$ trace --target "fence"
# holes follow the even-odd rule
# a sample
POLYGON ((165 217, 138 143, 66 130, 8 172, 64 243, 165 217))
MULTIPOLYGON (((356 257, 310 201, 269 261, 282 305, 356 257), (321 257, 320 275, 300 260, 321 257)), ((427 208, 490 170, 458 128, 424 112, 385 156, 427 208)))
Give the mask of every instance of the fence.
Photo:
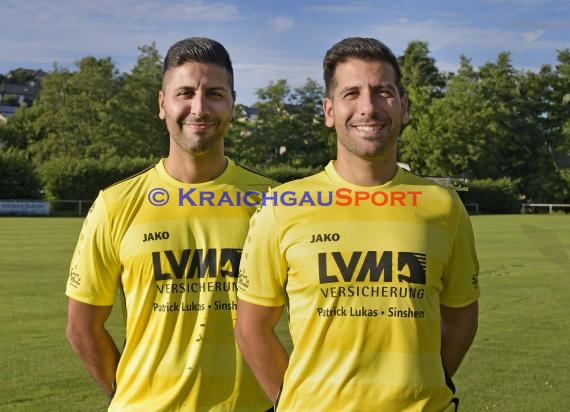
POLYGON ((553 214, 554 208, 560 208, 564 209, 566 208, 570 208, 570 204, 564 204, 542 203, 523 203, 522 206, 521 213, 525 214, 526 213, 532 213, 534 212, 534 208, 548 208, 549 214, 553 214))
POLYGON ((479 203, 464 203, 464 205, 467 211, 471 214, 479 214, 479 203))
POLYGON ((85 216, 92 204, 94 200, 56 200, 50 202, 50 215, 69 216, 69 215, 78 216, 85 216))

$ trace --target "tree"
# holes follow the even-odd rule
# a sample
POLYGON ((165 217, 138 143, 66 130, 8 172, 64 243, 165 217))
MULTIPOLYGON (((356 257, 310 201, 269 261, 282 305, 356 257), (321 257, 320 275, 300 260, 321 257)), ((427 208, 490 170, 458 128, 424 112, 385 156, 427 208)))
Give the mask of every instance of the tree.
POLYGON ((0 124, 0 147, 13 148, 18 150, 27 151, 29 145, 33 142, 42 139, 35 127, 32 116, 30 115, 31 109, 25 106, 23 106, 16 110, 15 114, 11 116, 6 124, 0 124))
POLYGON ((290 165, 315 168, 324 166, 336 153, 336 134, 334 130, 326 127, 324 123, 323 100, 324 88, 312 79, 307 79, 305 85, 295 89, 291 97, 292 105, 292 111, 294 115, 293 132, 286 141, 286 148, 289 153, 290 165))
POLYGON ((558 62, 555 73, 556 77, 553 93, 553 98, 556 104, 554 105, 553 115, 556 119, 561 133, 560 140, 554 148, 570 155, 570 49, 565 49, 558 52, 557 58, 558 62))
POLYGON ((408 45, 403 55, 399 57, 402 73, 402 80, 409 102, 410 123, 405 126, 399 146, 399 160, 410 164, 414 171, 427 175, 432 175, 440 173, 432 157, 437 154, 434 144, 437 137, 434 133, 433 128, 439 117, 437 112, 433 108, 434 101, 442 97, 445 86, 445 78, 439 72, 435 64, 435 60, 429 56, 428 42, 412 41, 408 45))
POLYGON ((280 165, 288 165, 298 167, 312 167, 321 166, 327 162, 333 150, 334 134, 325 127, 322 109, 322 98, 324 91, 314 80, 308 79, 305 85, 292 91, 286 80, 271 82, 266 88, 258 89, 257 94, 260 100, 253 106, 253 116, 247 116, 248 109, 242 106, 236 107, 235 118, 226 141, 229 153, 237 154, 241 162, 263 168, 280 165))
POLYGON ((232 120, 230 127, 224 141, 224 149, 226 154, 234 160, 240 163, 254 166, 256 162, 253 154, 248 149, 252 148, 248 145, 252 135, 251 129, 253 128, 254 118, 256 110, 248 107, 242 104, 236 104, 233 111, 232 120))
POLYGON ((111 138, 121 135, 125 130, 117 130, 116 115, 120 107, 117 97, 119 86, 117 79, 118 71, 110 58, 100 59, 89 56, 82 59, 77 63, 78 71, 74 73, 57 69, 44 77, 41 92, 33 107, 36 127, 42 131, 45 138, 33 143, 31 149, 36 161, 42 162, 54 156, 93 157, 111 156, 117 154, 117 144, 111 138))
POLYGON ((429 97, 440 97, 446 84, 444 76, 440 74, 438 69, 435 64, 435 59, 429 56, 429 47, 427 42, 416 40, 408 43, 403 55, 398 58, 402 73, 402 81, 405 87, 411 93, 425 87, 429 87, 429 97))
POLYGON ((169 139, 165 126, 158 116, 159 109, 158 104, 158 93, 161 88, 162 66, 162 59, 154 43, 139 47, 140 54, 130 74, 126 74, 122 79, 121 91, 118 97, 119 104, 118 113, 115 117, 118 124, 117 132, 122 132, 122 136, 117 136, 117 151, 120 155, 129 156, 152 156, 157 157, 164 156, 168 153, 169 139))
POLYGON ((0 180, 0 199, 41 199, 41 184, 34 167, 23 152, 15 149, 9 149, 6 151, 0 151, 0 176, 3 176, 0 180))
POLYGON ((29 82, 34 80, 36 75, 34 70, 20 68, 8 71, 6 78, 9 83, 13 84, 24 85, 29 82))
POLYGON ((424 145, 423 153, 427 169, 431 175, 479 177, 483 173, 479 168, 483 161, 482 154, 486 147, 487 132, 485 126, 489 120, 489 116, 492 111, 480 90, 480 78, 467 57, 461 55, 459 70, 448 81, 445 96, 441 99, 434 101, 430 107, 434 120, 431 126, 425 133, 430 133, 430 137, 424 145))

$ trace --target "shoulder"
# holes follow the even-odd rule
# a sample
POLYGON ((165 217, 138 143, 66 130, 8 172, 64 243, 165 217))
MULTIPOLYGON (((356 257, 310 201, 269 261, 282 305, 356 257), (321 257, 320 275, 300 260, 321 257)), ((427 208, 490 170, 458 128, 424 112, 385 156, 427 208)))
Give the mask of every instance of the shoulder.
POLYGON ((236 186, 246 190, 252 190, 262 192, 266 192, 268 188, 277 186, 279 183, 270 177, 243 165, 234 162, 234 172, 232 175, 233 184, 236 186))
POLYGON ((156 168, 156 164, 154 164, 136 173, 110 185, 103 189, 102 192, 111 193, 117 191, 121 191, 136 185, 140 184, 140 182, 148 179, 149 175, 153 173, 154 169, 156 168))
POLYGON ((322 170, 321 172, 302 178, 289 181, 285 183, 280 184, 277 189, 281 192, 288 191, 292 191, 296 192, 303 191, 309 191, 320 187, 328 183, 325 174, 322 170))
POLYGON ((433 179, 419 176, 405 170, 401 170, 400 184, 412 186, 426 194, 444 200, 448 200, 453 203, 460 202, 459 197, 453 187, 445 185, 433 179))
POLYGON ((155 169, 157 165, 152 165, 126 178, 114 183, 100 191, 102 195, 107 198, 111 198, 122 195, 122 194, 131 192, 138 187, 146 186, 154 175, 156 175, 155 169))

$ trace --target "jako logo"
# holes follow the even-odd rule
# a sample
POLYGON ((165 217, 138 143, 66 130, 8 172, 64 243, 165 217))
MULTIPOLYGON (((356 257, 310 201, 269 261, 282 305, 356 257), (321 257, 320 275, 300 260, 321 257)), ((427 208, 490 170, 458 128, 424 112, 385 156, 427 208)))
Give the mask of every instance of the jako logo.
POLYGON ((169 232, 165 231, 161 232, 153 232, 145 233, 143 236, 143 242, 145 242, 155 240, 164 240, 169 239, 170 235, 169 236, 169 232))
POLYGON ((313 234, 310 243, 323 242, 335 242, 340 240, 340 235, 337 233, 325 233, 321 234, 313 234))

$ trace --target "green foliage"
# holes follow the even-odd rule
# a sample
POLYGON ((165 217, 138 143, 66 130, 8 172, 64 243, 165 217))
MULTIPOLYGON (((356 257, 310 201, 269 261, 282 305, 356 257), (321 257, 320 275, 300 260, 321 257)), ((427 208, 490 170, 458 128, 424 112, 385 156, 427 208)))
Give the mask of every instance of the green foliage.
POLYGON ((13 84, 24 85, 31 81, 35 79, 35 73, 33 70, 18 68, 8 72, 5 78, 9 83, 13 84))
POLYGON ((159 109, 158 104, 158 93, 161 88, 162 66, 162 58, 158 52, 154 42, 150 45, 139 47, 140 55, 131 73, 123 76, 120 90, 117 98, 120 103, 115 118, 117 125, 117 134, 121 131, 120 139, 116 139, 117 152, 123 156, 165 156, 168 152, 169 139, 166 128, 158 116, 159 109))
POLYGON ((521 208, 520 195, 518 192, 516 183, 508 178, 505 177, 497 179, 489 179, 473 180, 468 183, 469 191, 458 192, 464 203, 479 203, 479 213, 496 214, 518 213, 521 208))
POLYGON ((441 91, 445 86, 445 80, 442 74, 440 74, 435 63, 435 59, 429 56, 429 47, 427 42, 417 40, 409 42, 403 55, 398 58, 402 73, 402 81, 406 90, 416 90, 425 87, 430 88, 430 95, 435 96, 439 95, 441 91))
POLYGON ((318 168, 302 167, 295 167, 285 165, 281 166, 271 166, 267 168, 262 171, 263 174, 268 176, 281 183, 284 183, 292 180, 299 179, 303 178, 316 173, 322 170, 318 168))
POLYGON ((399 59, 402 72, 402 80, 408 99, 408 111, 410 115, 410 121, 404 128, 399 149, 399 156, 401 161, 411 164, 413 170, 417 172, 434 175, 435 169, 433 165, 434 161, 433 157, 438 155, 435 136, 432 130, 440 117, 438 112, 433 109, 434 102, 441 97, 442 90, 445 85, 444 77, 440 74, 435 64, 435 60, 429 56, 428 43, 419 41, 411 41, 403 54, 399 59))
POLYGON ((45 186, 48 200, 94 200, 100 190, 118 181, 135 174, 153 164, 154 160, 147 158, 127 158, 111 157, 102 159, 82 158, 53 158, 43 163, 40 169, 40 175, 45 186))
POLYGON ((44 77, 41 91, 33 106, 27 113, 27 118, 33 125, 34 133, 28 133, 28 149, 38 165, 54 157, 71 157, 82 158, 91 157, 130 156, 134 157, 166 155, 168 144, 167 134, 164 126, 158 117, 158 92, 161 86, 161 59, 154 44, 140 48, 141 54, 131 73, 120 76, 114 62, 109 58, 99 59, 89 56, 76 62, 77 72, 56 68, 44 77))
POLYGON ((6 124, 0 126, 0 145, 9 148, 13 148, 25 151, 31 156, 32 153, 30 149, 34 143, 44 138, 44 134, 37 124, 33 108, 22 106, 16 110, 15 114, 11 116, 6 124))
POLYGON ((475 71, 469 59, 462 56, 459 70, 448 82, 447 89, 444 97, 427 102, 424 106, 425 112, 419 113, 420 122, 414 122, 414 117, 418 116, 415 111, 411 113, 412 123, 410 128, 405 130, 403 137, 403 159, 411 164, 412 170, 416 170, 421 174, 436 176, 478 176, 477 166, 486 163, 480 161, 483 150, 488 147, 485 143, 489 138, 484 128, 492 111, 480 94, 479 75, 475 71))
MULTIPOLYGON (((570 195, 563 169, 558 171, 553 154, 570 154, 570 106, 567 102, 570 89, 570 48, 558 51, 555 66, 545 65, 536 73, 513 68, 509 53, 500 53, 495 60, 475 69, 467 56, 460 56, 460 68, 455 74, 440 73, 429 51, 428 42, 411 41, 399 60, 410 105, 410 122, 404 129, 400 140, 398 160, 410 164, 413 171, 419 175, 479 179, 497 179, 505 177, 518 182, 518 190, 526 200, 566 202, 570 195)), ((161 157, 167 154, 169 142, 168 133, 158 117, 158 92, 161 87, 162 58, 153 43, 139 48, 140 54, 136 64, 129 73, 120 74, 110 58, 85 57, 77 62, 75 71, 56 67, 43 77, 42 88, 32 107, 20 107, 0 129, 0 147, 21 150, 38 166, 59 158, 94 159, 117 157, 161 157)), ((295 169, 319 169, 335 156, 336 138, 334 129, 325 128, 322 104, 324 90, 316 81, 309 79, 302 87, 294 89, 284 80, 278 80, 257 91, 258 101, 250 108, 237 104, 234 111, 234 120, 225 141, 226 153, 236 161, 257 169, 285 166, 295 169)), ((5 78, 26 82, 35 72, 17 68, 5 78)))
POLYGON ((26 156, 23 152, 13 149, 9 149, 5 151, 0 150, 0 199, 41 199, 41 184, 33 164, 26 156))
POLYGON ((17 95, 11 95, 7 94, 3 96, 0 102, 2 105, 15 106, 19 106, 19 99, 17 95))
POLYGON ((226 140, 226 147, 229 155, 242 163, 264 168, 271 166, 284 165, 299 167, 316 167, 325 165, 334 153, 334 132, 325 126, 322 108, 323 89, 314 80, 308 79, 305 85, 292 91, 286 80, 271 82, 267 87, 256 91, 260 100, 253 107, 254 115, 247 117, 245 107, 237 105, 234 114, 234 120, 226 140))
POLYGON ((31 144, 30 149, 36 161, 40 163, 54 157, 95 157, 117 155, 118 151, 114 140, 108 137, 121 135, 122 129, 117 130, 116 114, 119 106, 116 96, 119 89, 117 80, 118 72, 110 58, 99 59, 89 56, 82 59, 77 63, 78 71, 74 73, 57 69, 44 77, 41 92, 32 108, 36 128, 41 130, 45 138, 31 144))

